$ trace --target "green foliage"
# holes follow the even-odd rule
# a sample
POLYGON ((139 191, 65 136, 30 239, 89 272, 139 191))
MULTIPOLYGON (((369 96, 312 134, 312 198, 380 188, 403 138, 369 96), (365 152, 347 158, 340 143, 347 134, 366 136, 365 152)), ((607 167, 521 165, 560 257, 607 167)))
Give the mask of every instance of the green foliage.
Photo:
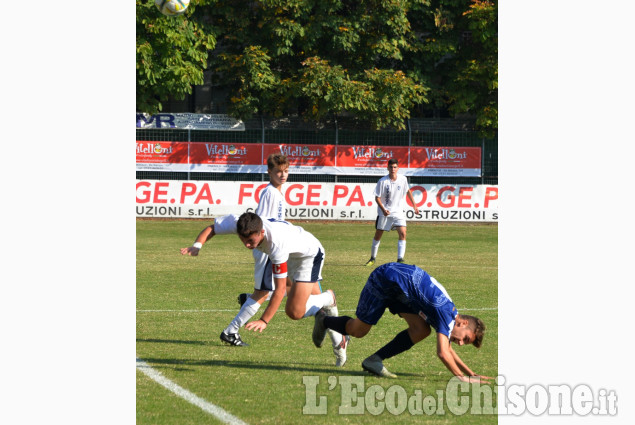
POLYGON ((208 53, 214 49, 216 42, 215 37, 205 30, 202 26, 188 18, 196 9, 192 3, 184 15, 170 17, 162 15, 155 6, 153 1, 137 0, 136 31, 137 111, 153 114, 162 110, 162 103, 170 98, 181 99, 192 92, 192 86, 203 84, 203 71, 207 66, 208 53))
POLYGON ((332 114, 348 114, 372 122, 376 128, 404 128, 407 119, 430 109, 447 109, 453 116, 473 116, 483 134, 491 136, 497 127, 497 6, 494 0, 362 0, 354 2, 342 0, 200 0, 191 4, 184 17, 169 18, 161 16, 151 3, 137 3, 137 107, 142 110, 170 97, 178 99, 191 92, 191 85, 201 84, 203 70, 212 70, 214 82, 228 89, 229 114, 245 120, 255 114, 269 115, 300 114, 311 120, 320 120, 332 114))

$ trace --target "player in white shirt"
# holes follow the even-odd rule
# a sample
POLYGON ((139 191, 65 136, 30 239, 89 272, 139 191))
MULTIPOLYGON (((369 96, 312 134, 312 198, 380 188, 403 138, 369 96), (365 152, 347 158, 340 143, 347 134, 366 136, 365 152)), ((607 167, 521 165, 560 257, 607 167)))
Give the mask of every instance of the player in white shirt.
MULTIPOLYGON (((321 273, 324 261, 324 249, 315 236, 300 227, 287 222, 273 219, 262 219, 256 214, 248 212, 240 216, 230 215, 217 218, 214 224, 203 229, 192 246, 181 249, 181 254, 196 256, 204 243, 216 235, 236 233, 247 249, 256 249, 268 255, 272 265, 273 278, 275 286, 270 302, 259 320, 250 322, 245 325, 245 329, 263 332, 276 313, 285 294, 287 276, 293 281, 287 291, 286 313, 291 319, 296 320, 316 315, 322 308, 327 315, 337 316, 335 295, 331 289, 317 295, 312 294, 315 284, 322 280, 321 273)), ((334 332, 332 335, 339 339, 333 342, 336 366, 343 366, 346 361, 346 348, 349 338, 334 332)), ((321 328, 318 332, 315 326, 312 338, 316 347, 321 347, 326 335, 326 328, 321 328)))
POLYGON ((404 210, 406 206, 404 199, 407 195, 414 208, 415 213, 418 215, 419 211, 409 187, 406 177, 398 174, 398 160, 392 157, 388 162, 387 169, 389 174, 381 178, 377 183, 374 194, 377 205, 377 217, 375 226, 376 230, 371 247, 371 256, 365 266, 370 266, 374 265, 383 232, 396 229, 398 234, 398 249, 397 262, 403 263, 406 249, 406 219, 404 210))

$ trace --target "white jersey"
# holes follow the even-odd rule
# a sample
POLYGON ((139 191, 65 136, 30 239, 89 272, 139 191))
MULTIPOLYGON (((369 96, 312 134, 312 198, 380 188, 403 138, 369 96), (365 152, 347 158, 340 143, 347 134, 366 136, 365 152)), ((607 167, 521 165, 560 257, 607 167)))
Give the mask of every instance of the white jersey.
POLYGON ((285 220, 285 204, 284 195, 270 183, 260 192, 260 199, 257 207, 254 212, 263 219, 268 218, 273 218, 277 220, 285 220))
MULTIPOLYGON (((281 278, 287 277, 287 262, 289 262, 289 272, 296 280, 313 281, 304 276, 307 272, 311 275, 312 268, 316 263, 316 256, 319 260, 319 271, 323 263, 324 249, 317 238, 299 226, 283 221, 263 218, 264 239, 261 244, 254 250, 267 254, 272 264, 273 276, 281 278)), ((237 233, 237 223, 239 216, 231 214, 214 219, 214 230, 216 234, 224 234, 237 233)))
POLYGON ((263 243, 255 249, 260 250, 268 255, 274 265, 285 263, 291 258, 311 257, 315 256, 322 247, 318 239, 310 233, 299 227, 285 221, 279 221, 263 219, 263 227, 265 231, 263 243))
MULTIPOLYGON (((380 198, 385 208, 389 211, 391 216, 404 218, 405 197, 409 189, 408 181, 405 176, 398 174, 396 180, 392 181, 388 175, 381 178, 377 184, 374 193, 375 196, 380 198)), ((383 212, 379 206, 377 206, 377 212, 378 216, 383 216, 383 212)))

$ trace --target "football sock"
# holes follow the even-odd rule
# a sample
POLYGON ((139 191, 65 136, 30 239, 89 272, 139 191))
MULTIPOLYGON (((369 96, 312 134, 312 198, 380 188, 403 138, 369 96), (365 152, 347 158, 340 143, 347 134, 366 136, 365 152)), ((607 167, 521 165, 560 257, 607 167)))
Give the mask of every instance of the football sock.
POLYGON ((406 240, 398 240, 398 258, 403 258, 405 254, 406 248, 406 240))
POLYGON ((337 348, 342 341, 343 337, 342 334, 341 334, 330 329, 327 329, 327 333, 329 334, 332 344, 333 348, 337 348))
POLYGON ((395 338, 375 353, 374 354, 378 355, 382 360, 390 358, 410 349, 414 344, 411 339, 406 329, 395 336, 395 338))
POLYGON ((303 317, 305 318, 307 317, 314 316, 322 307, 331 305, 333 302, 333 298, 330 292, 324 292, 318 295, 310 295, 307 301, 305 313, 303 317))
POLYGON ((254 316, 259 309, 260 308, 260 304, 254 300, 250 296, 245 303, 244 303, 239 312, 225 330, 225 334, 230 334, 237 333, 242 326, 250 319, 254 316))
POLYGON ((371 252, 371 256, 372 258, 376 258, 378 252, 379 244, 380 246, 380 241, 373 239, 372 243, 371 252))
POLYGON ((331 329, 342 335, 347 335, 346 330, 346 323, 353 318, 349 316, 342 316, 334 317, 328 316, 324 318, 324 325, 329 329, 331 329))

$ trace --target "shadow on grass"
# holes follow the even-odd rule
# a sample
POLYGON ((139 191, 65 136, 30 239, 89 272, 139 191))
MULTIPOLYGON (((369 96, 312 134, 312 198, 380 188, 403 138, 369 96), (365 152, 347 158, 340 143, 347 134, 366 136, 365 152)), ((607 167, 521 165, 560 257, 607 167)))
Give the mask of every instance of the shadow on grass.
MULTIPOLYGON (((339 375, 376 377, 361 369, 361 364, 358 370, 351 370, 351 365, 347 364, 345 368, 335 368, 332 366, 327 366, 321 367, 311 363, 303 363, 275 362, 259 363, 243 361, 221 360, 206 360, 174 359, 145 358, 141 359, 151 366, 159 368, 166 368, 174 366, 181 370, 190 370, 183 368, 189 366, 221 367, 256 370, 287 371, 308 372, 315 373, 339 375)), ((421 379, 422 374, 404 373, 397 373, 399 377, 411 377, 421 379)), ((435 377, 427 377, 435 381, 435 377)), ((443 379, 439 376, 439 380, 443 379)), ((379 379, 386 379, 377 377, 379 379)))
POLYGON ((179 340, 157 339, 136 339, 137 342, 163 343, 180 344, 200 345, 205 346, 218 345, 217 343, 209 341, 199 341, 179 340))

